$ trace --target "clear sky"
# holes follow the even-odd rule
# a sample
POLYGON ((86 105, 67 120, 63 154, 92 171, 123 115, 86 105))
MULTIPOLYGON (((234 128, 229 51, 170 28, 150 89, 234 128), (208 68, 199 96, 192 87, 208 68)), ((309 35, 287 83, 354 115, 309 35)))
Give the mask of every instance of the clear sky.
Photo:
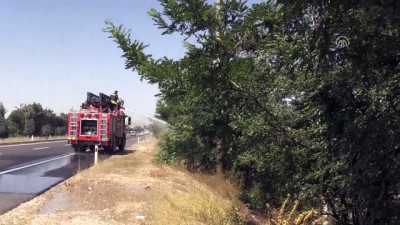
MULTIPOLYGON (((150 115, 154 114, 158 89, 156 85, 150 85, 145 81, 141 82, 139 76, 134 72, 124 69, 124 59, 120 57, 122 53, 115 43, 102 30, 105 26, 104 20, 110 19, 116 24, 122 24, 132 30, 132 37, 151 45, 146 51, 157 58, 164 56, 177 59, 183 56, 185 50, 182 46, 182 36, 162 35, 146 12, 153 7, 161 10, 158 1, 154 0, 6 0, 0 0, 0 100, 9 112, 21 104, 28 104, 34 102, 41 103, 43 107, 53 109, 56 113, 67 112, 72 108, 77 109, 86 98, 86 92, 111 94, 115 90, 119 90, 119 96, 125 100, 125 106, 138 112, 150 115)), ((260 2, 255 0, 248 3, 260 2)))

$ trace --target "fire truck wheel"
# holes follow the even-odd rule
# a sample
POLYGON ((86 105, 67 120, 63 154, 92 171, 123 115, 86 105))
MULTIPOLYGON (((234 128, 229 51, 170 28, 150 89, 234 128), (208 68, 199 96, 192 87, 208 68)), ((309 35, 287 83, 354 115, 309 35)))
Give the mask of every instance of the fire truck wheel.
POLYGON ((95 150, 95 145, 91 145, 90 147, 89 145, 90 152, 94 152, 95 150))
POLYGON ((75 152, 75 153, 79 153, 79 146, 75 144, 72 145, 72 146, 75 152))
POLYGON ((107 154, 114 154, 115 153, 112 148, 113 147, 104 147, 104 152, 107 154))
POLYGON ((104 153, 109 154, 110 154, 110 147, 105 147, 107 146, 103 147, 104 151, 104 153))
POLYGON ((120 142, 122 143, 119 145, 119 151, 122 152, 125 150, 126 139, 124 139, 120 142))
POLYGON ((79 148, 76 148, 74 149, 75 153, 80 153, 79 148))
POLYGON ((86 152, 86 149, 89 147, 86 145, 81 145, 80 148, 80 152, 86 152))
POLYGON ((87 146, 85 145, 74 145, 73 147, 75 152, 78 153, 85 152, 87 148, 87 146))

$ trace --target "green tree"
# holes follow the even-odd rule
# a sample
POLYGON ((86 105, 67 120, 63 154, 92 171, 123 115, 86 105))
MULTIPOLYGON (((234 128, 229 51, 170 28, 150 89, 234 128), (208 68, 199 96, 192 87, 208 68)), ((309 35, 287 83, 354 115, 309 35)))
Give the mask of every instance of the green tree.
POLYGON ((7 111, 4 106, 3 103, 0 102, 0 116, 5 118, 5 113, 6 115, 7 111))
POLYGON ((190 170, 215 171, 216 165, 222 165, 230 177, 241 183, 244 189, 243 199, 256 208, 263 208, 267 202, 280 203, 288 192, 302 199, 310 206, 321 206, 324 201, 329 207, 329 212, 338 224, 387 224, 399 221, 397 213, 400 207, 395 197, 399 195, 400 179, 396 174, 400 173, 399 112, 400 108, 399 87, 399 14, 397 5, 389 0, 388 4, 372 6, 362 1, 319 1, 311 2, 288 0, 282 3, 266 2, 247 7, 245 2, 232 0, 223 1, 220 12, 205 1, 160 0, 164 11, 150 10, 149 14, 164 34, 178 33, 197 44, 184 43, 188 51, 181 60, 172 60, 167 58, 155 59, 143 52, 147 45, 130 38, 130 32, 108 21, 106 30, 122 50, 126 68, 138 71, 142 79, 160 85, 161 99, 157 106, 158 117, 168 120, 169 131, 161 144, 160 158, 166 161, 184 160, 190 170), (350 38, 350 45, 344 49, 334 44, 339 35, 350 38))
POLYGON ((142 132, 143 131, 143 127, 141 126, 136 126, 132 128, 134 129, 133 130, 138 132, 142 132))
POLYGON ((166 128, 165 124, 163 124, 157 121, 153 121, 147 128, 146 126, 146 130, 148 130, 157 138, 158 138, 162 135, 166 128))
POLYGON ((390 123, 386 121, 397 121, 399 93, 395 84, 399 79, 399 73, 396 69, 399 64, 399 26, 397 22, 399 15, 395 13, 393 7, 382 7, 366 8, 360 3, 322 1, 314 4, 298 3, 294 6, 288 5, 285 9, 285 17, 286 31, 281 40, 290 39, 291 43, 285 44, 282 40, 280 45, 290 51, 290 55, 282 54, 281 64, 292 66, 297 76, 291 75, 290 70, 281 69, 281 76, 286 77, 286 85, 278 85, 289 93, 296 90, 302 91, 297 105, 294 109, 297 116, 293 118, 291 137, 297 142, 293 149, 293 155, 303 163, 300 175, 304 183, 302 187, 309 196, 321 196, 331 209, 336 220, 345 224, 386 224, 393 221, 395 214, 393 210, 397 210, 399 206, 392 197, 399 194, 399 179, 392 175, 399 172, 398 161, 398 141, 394 136, 398 135, 399 122, 390 123), (335 40, 340 34, 352 39, 348 48, 335 47, 335 40), (301 18, 302 24, 294 21, 291 14, 301 18), (311 18, 305 11, 313 12, 311 18))
POLYGON ((0 138, 7 138, 9 135, 9 130, 7 122, 5 118, 5 115, 7 111, 4 106, 3 103, 0 102, 0 138))
POLYGON ((42 135, 42 127, 49 124, 53 127, 59 127, 66 126, 67 122, 67 114, 61 113, 60 115, 56 115, 51 109, 41 107, 41 104, 35 102, 31 104, 21 104, 21 106, 12 111, 7 119, 8 124, 11 129, 13 135, 19 135, 24 132, 26 125, 26 121, 32 118, 35 122, 35 131, 31 134, 36 135, 42 135))
POLYGON ((24 132, 27 135, 34 135, 35 133, 35 123, 34 119, 28 119, 26 122, 24 132))
POLYGON ((179 112, 180 109, 179 108, 180 106, 176 102, 173 104, 164 100, 162 99, 164 98, 160 98, 157 100, 156 109, 156 113, 155 117, 162 120, 167 122, 172 118, 176 117, 179 112))
POLYGON ((66 135, 67 133, 67 128, 63 126, 64 127, 57 127, 56 130, 56 135, 66 135))
MULTIPOLYGON (((188 37, 194 36, 197 42, 207 48, 197 48, 193 45, 186 43, 188 53, 182 60, 176 61, 165 58, 156 60, 142 52, 147 46, 138 41, 131 41, 128 37, 128 33, 120 27, 116 27, 110 21, 107 31, 111 33, 127 58, 126 67, 135 70, 151 83, 158 83, 162 93, 163 104, 167 106, 178 106, 179 114, 176 118, 171 118, 174 129, 173 133, 182 133, 182 143, 186 143, 187 147, 182 147, 192 152, 181 152, 188 161, 187 165, 193 169, 202 164, 206 163, 205 168, 213 169, 217 163, 223 163, 223 155, 229 148, 229 142, 233 137, 232 130, 229 126, 229 106, 232 100, 230 97, 239 95, 233 92, 229 81, 230 72, 234 73, 234 69, 229 63, 236 51, 230 38, 235 34, 229 31, 229 27, 239 23, 246 7, 244 3, 234 1, 231 5, 236 11, 230 11, 236 15, 226 15, 234 19, 221 28, 217 19, 215 7, 200 1, 193 2, 189 4, 179 1, 174 2, 160 1, 165 7, 164 13, 172 22, 168 25, 159 13, 152 9, 149 13, 160 27, 164 30, 164 34, 181 33, 188 37), (174 13, 178 7, 184 13, 181 17, 174 13), (228 42, 226 46, 221 44, 221 40, 228 42), (221 32, 221 36, 217 37, 216 32, 221 32), (220 31, 226 29, 226 33, 220 31), (203 35, 207 32, 211 35, 203 35), (200 149, 206 147, 206 151, 200 149)), ((173 147, 170 153, 175 155, 173 147)))
POLYGON ((42 130, 41 135, 44 136, 49 136, 53 133, 53 129, 51 125, 49 124, 42 126, 42 130))
POLYGON ((23 108, 18 108, 14 110, 13 109, 7 119, 10 129, 10 132, 11 134, 16 136, 20 135, 24 132, 25 122, 25 115, 23 110, 21 109, 23 108))

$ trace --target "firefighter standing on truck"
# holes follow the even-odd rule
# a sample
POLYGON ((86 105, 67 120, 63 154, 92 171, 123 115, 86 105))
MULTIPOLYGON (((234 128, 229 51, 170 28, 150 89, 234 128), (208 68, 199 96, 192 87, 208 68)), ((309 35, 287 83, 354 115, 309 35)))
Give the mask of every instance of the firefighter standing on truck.
POLYGON ((118 101, 118 91, 116 90, 115 92, 110 95, 111 103, 111 108, 112 110, 116 109, 118 101))

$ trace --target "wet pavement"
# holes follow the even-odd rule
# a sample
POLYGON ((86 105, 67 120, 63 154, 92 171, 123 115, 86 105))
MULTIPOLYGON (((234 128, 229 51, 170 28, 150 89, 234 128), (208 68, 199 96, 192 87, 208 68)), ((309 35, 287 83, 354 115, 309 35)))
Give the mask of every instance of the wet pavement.
MULTIPOLYGON (((15 207, 21 203, 30 199, 40 194, 54 186, 60 182, 70 177, 79 171, 87 168, 94 164, 94 153, 81 153, 79 154, 68 154, 64 156, 46 159, 42 159, 41 162, 30 162, 30 165, 37 163, 38 165, 31 166, 24 168, 23 167, 28 165, 18 164, 17 170, 4 174, 0 174, 0 215, 15 207), (22 167, 24 169, 18 169, 22 167)), ((109 157, 109 155, 99 154, 99 161, 103 160, 109 157)))
MULTIPOLYGON (((41 194, 47 190, 80 171, 89 167, 94 164, 94 153, 83 153, 75 154, 71 146, 62 141, 61 142, 43 143, 24 144, 8 146, 0 146, 0 215, 14 208, 20 204, 29 200, 41 194)), ((137 142, 137 137, 129 137, 125 146, 131 146, 137 142)), ((103 154, 101 150, 99 153, 99 161, 107 159, 111 155, 103 154)))
POLYGON ((55 193, 52 198, 47 201, 38 211, 38 213, 43 214, 53 213, 54 212, 59 210, 68 209, 74 209, 78 210, 80 206, 76 204, 76 201, 72 200, 70 195, 69 197, 65 192, 61 192, 59 193, 55 193))

